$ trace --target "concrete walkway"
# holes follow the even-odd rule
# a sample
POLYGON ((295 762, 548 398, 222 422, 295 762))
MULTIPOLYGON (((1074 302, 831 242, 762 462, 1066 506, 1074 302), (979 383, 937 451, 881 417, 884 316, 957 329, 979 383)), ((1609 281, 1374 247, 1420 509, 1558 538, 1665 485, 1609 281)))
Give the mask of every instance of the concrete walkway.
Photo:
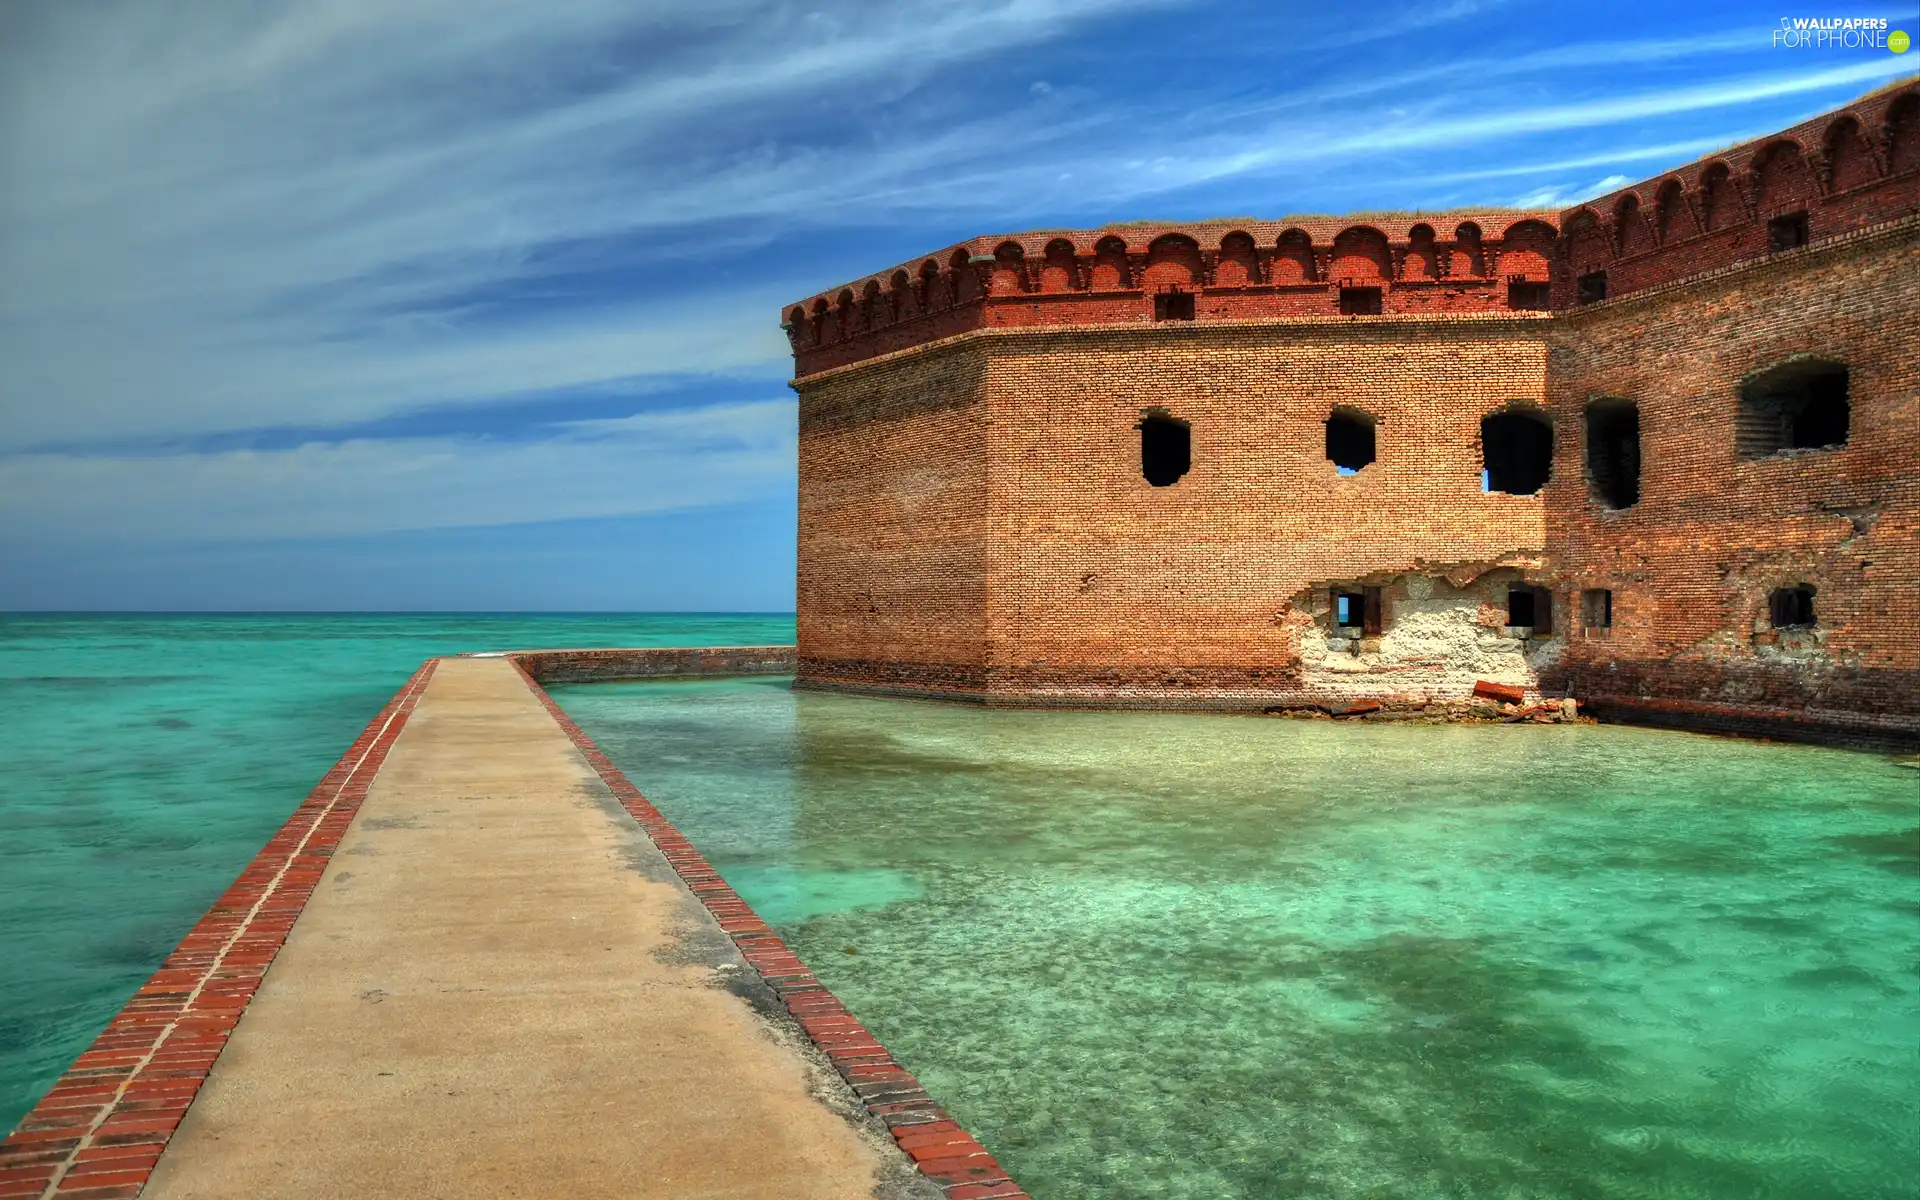
POLYGON ((142 1193, 152 1200, 223 1197, 847 1197, 937 1195, 791 1025, 754 1002, 757 983, 715 921, 685 888, 510 665, 500 658, 442 661, 314 893, 142 1193))

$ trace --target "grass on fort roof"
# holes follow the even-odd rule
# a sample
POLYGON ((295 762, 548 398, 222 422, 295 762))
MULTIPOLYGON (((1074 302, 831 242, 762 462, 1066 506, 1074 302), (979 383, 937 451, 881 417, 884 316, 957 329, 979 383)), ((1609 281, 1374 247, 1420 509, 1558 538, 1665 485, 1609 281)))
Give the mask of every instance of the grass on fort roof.
POLYGON ((1886 84, 1868 91, 1843 104, 1827 110, 1785 129, 1740 139, 1699 155, 1664 171, 1606 193, 1591 197, 1575 207, 1606 208, 1606 202, 1647 185, 1677 176, 1691 166, 1730 156, 1746 148, 1781 136, 1791 129, 1814 124, 1833 117, 1848 109, 1920 82, 1920 72, 1898 78, 1886 84))
POLYGON ((1494 205, 1476 205, 1434 210, 1419 209, 1363 210, 1344 213, 1296 213, 1275 217, 1233 216, 1192 219, 1142 219, 1106 222, 1096 226, 1035 228, 999 234, 980 235, 968 241, 974 243, 998 239, 1056 233, 1084 233, 1092 229, 1103 230, 1257 224, 1282 225, 1327 221, 1362 222, 1375 219, 1416 217, 1433 218, 1498 215, 1533 216, 1558 213, 1555 209, 1533 209, 1494 205))
POLYGON ((1482 214, 1519 214, 1550 211, 1545 209, 1530 209, 1496 205, 1473 205, 1434 210, 1418 209, 1362 210, 1340 213, 1296 213, 1273 217, 1238 216, 1214 217, 1189 220, 1135 220, 1108 222, 1098 228, 1120 228, 1174 225, 1208 225, 1238 223, 1272 224, 1309 221, 1354 220, 1374 218, 1418 216, 1437 217, 1482 214))
POLYGON ((1094 226, 1033 228, 999 235, 983 235, 969 240, 981 241, 993 238, 1048 233, 1085 232, 1091 229, 1114 229, 1241 224, 1285 224, 1312 221, 1355 221, 1381 218, 1436 217, 1509 214, 1532 215, 1557 212, 1552 209, 1533 209, 1496 205, 1471 205, 1433 210, 1419 209, 1363 210, 1341 213, 1295 213, 1272 217, 1244 215, 1190 219, 1143 219, 1111 221, 1094 226))

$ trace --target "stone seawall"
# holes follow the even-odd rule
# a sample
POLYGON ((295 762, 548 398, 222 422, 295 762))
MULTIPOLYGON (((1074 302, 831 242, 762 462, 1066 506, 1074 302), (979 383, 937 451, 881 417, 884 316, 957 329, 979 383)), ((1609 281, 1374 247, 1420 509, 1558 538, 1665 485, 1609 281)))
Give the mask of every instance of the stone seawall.
POLYGON ((788 674, 796 670, 796 654, 794 646, 761 646, 753 647, 682 647, 532 651, 507 654, 538 683, 570 683, 652 678, 788 674))

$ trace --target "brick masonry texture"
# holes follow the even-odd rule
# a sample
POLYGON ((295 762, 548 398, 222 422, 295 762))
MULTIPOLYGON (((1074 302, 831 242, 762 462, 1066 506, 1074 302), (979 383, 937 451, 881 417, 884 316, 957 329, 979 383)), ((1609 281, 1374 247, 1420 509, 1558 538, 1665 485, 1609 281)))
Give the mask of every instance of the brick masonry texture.
POLYGON ((1915 366, 1909 325, 1920 306, 1920 90, 1908 79, 1823 116, 1562 213, 1399 214, 1054 232, 980 238, 787 307, 800 401, 799 685, 1003 703, 1249 708, 1374 697, 1427 702, 1463 696, 1487 662, 1511 664, 1505 683, 1592 698, 1593 712, 1722 730, 1883 745, 1920 745, 1920 565, 1915 556, 1915 366), (1740 460, 1733 449, 1740 381, 1802 355, 1850 368, 1851 429, 1845 448, 1740 460), (1643 499, 1625 512, 1600 512, 1586 482, 1585 405, 1602 396, 1640 404, 1643 499), (1552 422, 1552 477, 1533 496, 1481 491, 1481 418, 1508 410, 1552 422), (1426 633, 1341 642, 1329 612, 1335 591, 1379 587, 1390 611, 1429 608, 1426 633), (1140 422, 1157 413, 1190 427, 1192 467, 1171 487, 1143 479, 1140 422), (1821 630, 1811 644, 1754 629, 1774 586, 1815 585, 1821 630), (1348 476, 1326 459, 1326 420, 1337 412, 1374 422, 1377 461, 1348 476), (1523 584, 1548 588, 1551 628, 1500 631, 1499 596, 1523 584), (1593 630, 1578 621, 1580 589, 1613 590, 1613 627, 1593 630), (1340 315, 1341 285, 1380 288, 1378 315, 1340 315), (1192 319, 1155 320, 1157 297, 1172 290, 1192 298, 1192 319))
POLYGON ((1577 311, 1556 328, 1550 397, 1564 466, 1547 489, 1548 545, 1556 582, 1568 594, 1590 587, 1613 591, 1613 627, 1581 630, 1568 646, 1563 684, 1601 712, 1672 724, 1690 715, 1697 727, 1792 737, 1810 729, 1862 746, 1911 745, 1920 731, 1920 355, 1913 333, 1920 310, 1920 223, 1907 220, 1780 255, 1763 264, 1577 311), (1800 355, 1849 364, 1851 426, 1845 446, 1741 460, 1733 437, 1740 379, 1800 355), (1641 425, 1642 499, 1613 512, 1592 496, 1580 457, 1584 408, 1590 400, 1615 397, 1635 401, 1641 425), (1794 648, 1771 630, 1767 604, 1774 587, 1814 586, 1818 618, 1817 635, 1794 648))
POLYGON ((889 1130, 900 1150, 952 1200, 1025 1200, 1026 1195, 992 1156, 943 1109, 730 886, 679 831, 638 790, 540 686, 526 665, 527 655, 514 658, 532 692, 571 739, 615 797, 642 828, 697 899, 706 907, 757 973, 872 1116, 889 1130))
POLYGON ((311 894, 434 670, 430 660, 393 698, 144 986, 0 1146, 0 1200, 59 1197, 63 1200, 124 1200, 139 1194, 311 894))

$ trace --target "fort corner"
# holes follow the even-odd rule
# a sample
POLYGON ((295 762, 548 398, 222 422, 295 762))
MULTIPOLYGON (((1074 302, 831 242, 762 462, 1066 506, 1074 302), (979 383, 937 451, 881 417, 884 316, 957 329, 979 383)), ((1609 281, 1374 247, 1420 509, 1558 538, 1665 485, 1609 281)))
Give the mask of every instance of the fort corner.
POLYGON ((1412 706, 1462 701, 1479 679, 1578 697, 1606 716, 1869 745, 1920 745, 1920 415, 1913 314, 1920 311, 1920 87, 1909 79, 1778 134, 1740 145, 1564 212, 1491 211, 1126 226, 984 237, 787 306, 800 403, 799 685, 1013 703, 1254 709, 1372 700, 1412 706))

